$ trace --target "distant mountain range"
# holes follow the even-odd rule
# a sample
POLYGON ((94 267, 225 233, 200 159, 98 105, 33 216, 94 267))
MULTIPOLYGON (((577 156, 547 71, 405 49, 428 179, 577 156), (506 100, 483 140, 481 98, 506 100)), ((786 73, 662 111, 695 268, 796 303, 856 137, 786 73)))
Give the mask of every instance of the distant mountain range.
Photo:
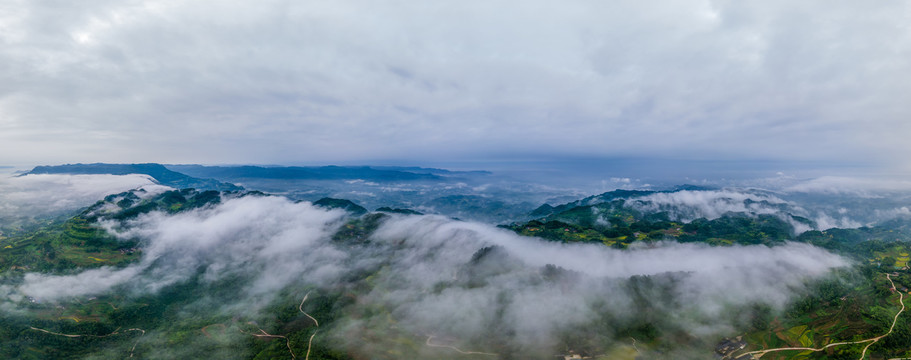
POLYGON ((34 174, 109 174, 114 175, 143 174, 151 176, 160 184, 179 188, 194 188, 202 190, 236 191, 245 189, 232 183, 254 180, 359 180, 377 182, 445 181, 450 177, 462 174, 475 176, 489 174, 489 172, 479 171, 461 172, 442 169, 413 167, 328 166, 313 167, 281 166, 213 166, 191 165, 165 165, 154 163, 132 164, 115 164, 101 163, 81 164, 38 166, 23 175, 34 174))
POLYGON ((421 205, 438 208, 438 212, 453 216, 472 218, 472 214, 491 220, 499 220, 520 216, 533 208, 535 204, 523 204, 519 209, 510 209, 508 204, 474 195, 466 195, 466 182, 478 184, 489 179, 492 174, 486 171, 454 171, 435 168, 380 166, 262 166, 242 165, 234 166, 166 165, 154 163, 136 164, 93 163, 89 164, 70 164, 51 166, 39 166, 23 174, 109 174, 113 175, 144 174, 154 179, 157 183, 179 189, 193 188, 202 191, 210 190, 227 191, 256 190, 274 194, 281 194, 295 200, 313 201, 322 206, 339 207, 358 213, 367 212, 355 202, 375 208, 379 206, 391 206, 388 211, 394 211, 393 207, 410 208, 421 205), (326 202, 324 198, 334 198, 355 201, 344 205, 326 202), (493 216, 481 210, 494 207, 493 216), (427 199, 413 197, 423 191, 427 199), (465 212, 463 208, 470 205, 474 212, 465 212), (496 206, 489 206, 492 200, 496 206), (472 198, 467 203, 465 197, 472 198))
POLYGON ((243 190, 244 188, 233 184, 212 179, 201 179, 167 169, 164 165, 154 163, 134 164, 116 164, 95 163, 91 164, 70 164, 51 166, 38 166, 23 175, 36 174, 104 174, 117 175, 140 174, 148 175, 160 184, 173 187, 178 189, 191 188, 202 190, 235 191, 243 190))
POLYGON ((133 164, 92 163, 39 166, 24 174, 109 174, 113 175, 146 174, 160 184, 179 189, 188 189, 226 191, 256 190, 288 196, 296 200, 316 201, 317 205, 340 208, 360 214, 368 211, 360 205, 417 208, 423 212, 436 213, 460 218, 495 222, 509 219, 578 218, 579 208, 663 192, 710 190, 707 188, 684 184, 668 191, 616 190, 555 206, 544 204, 529 213, 537 205, 526 200, 512 199, 507 193, 490 195, 476 192, 462 182, 481 184, 491 179, 491 173, 486 171, 454 171, 432 168, 380 166, 245 166, 164 165, 155 163, 133 164), (388 187, 392 184, 410 184, 405 187, 388 187), (330 202, 327 198, 346 204, 330 202), (459 184, 455 188, 446 184, 459 184))
POLYGON ((213 166, 191 165, 165 165, 169 169, 192 176, 217 179, 224 181, 236 181, 246 179, 314 180, 352 180, 359 179, 369 181, 389 182, 394 181, 414 181, 429 180, 436 181, 444 179, 437 174, 451 174, 449 171, 437 169, 411 168, 376 168, 365 166, 350 167, 334 166, 308 167, 290 167, 240 166, 213 166))

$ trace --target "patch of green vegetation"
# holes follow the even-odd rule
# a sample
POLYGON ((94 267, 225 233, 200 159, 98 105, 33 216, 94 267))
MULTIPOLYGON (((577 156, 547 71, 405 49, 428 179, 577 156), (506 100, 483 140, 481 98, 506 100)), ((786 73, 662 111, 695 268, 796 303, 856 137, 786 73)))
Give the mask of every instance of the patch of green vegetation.
POLYGON ((577 207, 544 218, 523 223, 510 224, 505 227, 525 236, 536 236, 560 242, 599 242, 615 246, 621 242, 628 244, 637 241, 652 241, 668 239, 684 242, 705 242, 712 245, 757 244, 771 245, 781 243, 790 238, 793 230, 790 225, 777 217, 769 215, 750 216, 742 214, 731 213, 712 220, 698 219, 686 224, 668 221, 666 213, 652 214, 642 214, 634 210, 623 207, 623 200, 616 200, 610 203, 577 207))
POLYGON ((109 235, 97 225, 91 223, 83 216, 76 216, 64 222, 50 223, 29 234, 22 234, 7 238, 0 245, 0 274, 12 271, 52 271, 57 272, 78 267, 90 267, 104 265, 118 266, 136 259, 129 256, 121 249, 134 247, 134 242, 122 242, 109 235))

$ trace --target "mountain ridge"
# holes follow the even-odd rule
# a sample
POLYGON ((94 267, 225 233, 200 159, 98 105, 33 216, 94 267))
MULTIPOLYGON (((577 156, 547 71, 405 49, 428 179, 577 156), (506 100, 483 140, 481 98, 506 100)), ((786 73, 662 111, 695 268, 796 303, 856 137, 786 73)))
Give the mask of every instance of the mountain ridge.
POLYGON ((426 169, 426 172, 416 172, 388 169, 379 169, 368 166, 358 166, 350 167, 333 165, 317 167, 283 166, 258 166, 254 165, 226 166, 180 165, 165 165, 166 168, 193 176, 219 179, 223 181, 237 180, 250 178, 259 179, 304 180, 362 180, 387 182, 404 181, 443 180, 442 176, 438 175, 438 169, 426 169))
POLYGON ((83 175, 98 175, 102 174, 117 175, 140 174, 149 175, 159 184, 173 187, 178 189, 191 188, 202 190, 233 191, 240 191, 244 188, 231 183, 219 181, 214 179, 198 178, 182 173, 171 170, 160 164, 154 163, 122 164, 94 163, 86 164, 79 163, 75 164, 51 165, 37 166, 20 176, 36 174, 60 174, 83 175))

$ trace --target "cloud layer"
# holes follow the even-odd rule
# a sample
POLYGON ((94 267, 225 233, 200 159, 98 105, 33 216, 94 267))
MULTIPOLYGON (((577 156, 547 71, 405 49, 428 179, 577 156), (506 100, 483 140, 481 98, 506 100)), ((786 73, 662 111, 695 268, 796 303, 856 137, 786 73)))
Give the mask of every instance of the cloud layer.
POLYGON ((8 223, 13 220, 59 214, 81 208, 92 204, 106 195, 144 187, 148 194, 162 191, 168 187, 155 184, 154 180, 145 175, 70 175, 42 174, 40 175, 15 176, 0 175, 0 221, 8 223))
POLYGON ((268 163, 302 161, 301 154, 320 154, 318 161, 360 161, 372 159, 436 160, 559 154, 603 156, 644 155, 691 157, 753 158, 900 161, 895 155, 910 150, 902 135, 910 133, 905 97, 911 86, 898 75, 909 73, 911 5, 901 2, 877 3, 811 1, 798 5, 785 1, 613 3, 531 1, 449 2, 368 1, 292 2, 273 0, 244 3, 97 0, 75 4, 5 1, 0 17, 0 117, 0 161, 21 163, 95 161, 245 162, 268 163))
MULTIPOLYGON (((421 339, 432 335, 449 344, 498 350, 510 349, 518 354, 551 354, 559 340, 558 335, 578 326, 592 326, 593 319, 608 319, 602 336, 609 340, 618 325, 630 321, 632 309, 645 306, 670 317, 661 321, 694 337, 717 336, 734 328, 728 309, 763 302, 779 308, 802 289, 805 282, 846 264, 844 259, 809 245, 793 243, 775 247, 753 246, 711 247, 694 244, 661 243, 622 251, 592 244, 565 245, 521 236, 489 225, 457 221, 435 216, 390 216, 364 244, 338 244, 330 236, 344 222, 344 212, 319 209, 306 202, 295 203, 281 197, 226 198, 217 206, 171 215, 152 213, 124 223, 106 223, 109 229, 123 239, 140 239, 143 248, 141 261, 123 268, 105 267, 68 275, 26 274, 20 285, 4 287, 6 307, 28 295, 44 301, 63 301, 73 297, 86 297, 114 291, 127 296, 154 294, 164 288, 196 278, 202 284, 229 281, 239 287, 226 301, 199 306, 226 313, 256 314, 290 286, 314 286, 327 289, 344 285, 350 279, 371 274, 370 286, 355 285, 349 290, 360 294, 351 311, 366 314, 342 319, 329 330, 330 336, 361 354, 390 346, 389 339, 378 335, 387 332, 389 315, 395 320, 397 330, 421 339), (651 285, 632 287, 627 283, 636 279, 651 285)), ((440 356, 439 348, 421 347, 426 356, 440 356)))

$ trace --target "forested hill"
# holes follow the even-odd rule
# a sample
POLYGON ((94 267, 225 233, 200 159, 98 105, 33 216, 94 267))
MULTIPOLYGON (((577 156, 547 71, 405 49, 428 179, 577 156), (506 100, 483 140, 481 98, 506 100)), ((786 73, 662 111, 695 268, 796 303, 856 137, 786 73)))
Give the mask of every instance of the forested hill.
POLYGON ((591 196, 578 200, 555 206, 544 204, 528 215, 535 217, 541 217, 560 213, 581 206, 593 205, 610 202, 619 199, 627 199, 654 194, 665 193, 672 193, 682 191, 703 191, 714 190, 714 188, 685 184, 680 185, 668 190, 632 190, 618 189, 591 196))
POLYGON ((70 174, 74 175, 93 174, 104 174, 117 175, 140 174, 149 175, 160 184, 180 189, 191 188, 202 190, 235 191, 243 190, 243 188, 233 184, 212 179, 197 178, 178 172, 170 170, 159 164, 154 163, 132 164, 119 164, 94 163, 90 164, 70 164, 51 166, 38 166, 25 174, 70 174))
MULTIPOLYGON (((727 205, 740 203, 745 211, 728 211, 711 217, 693 216, 683 204, 657 205, 644 196, 662 193, 672 195, 675 191, 662 192, 616 190, 555 207, 541 206, 535 219, 501 226, 522 235, 567 243, 597 243, 616 248, 626 248, 636 243, 646 243, 663 240, 706 243, 710 245, 762 244, 771 246, 789 241, 804 242, 836 252, 845 256, 863 259, 877 259, 877 263, 905 267, 908 261, 901 256, 885 255, 890 248, 911 239, 911 217, 899 217, 873 225, 854 228, 831 228, 820 231, 815 221, 789 212, 790 208, 782 204, 773 204, 748 198, 742 199, 724 198, 724 193, 715 198, 716 205, 728 201, 727 205), (680 213, 690 215, 690 219, 681 219, 680 213)), ((707 190, 686 188, 690 195, 707 190)))

